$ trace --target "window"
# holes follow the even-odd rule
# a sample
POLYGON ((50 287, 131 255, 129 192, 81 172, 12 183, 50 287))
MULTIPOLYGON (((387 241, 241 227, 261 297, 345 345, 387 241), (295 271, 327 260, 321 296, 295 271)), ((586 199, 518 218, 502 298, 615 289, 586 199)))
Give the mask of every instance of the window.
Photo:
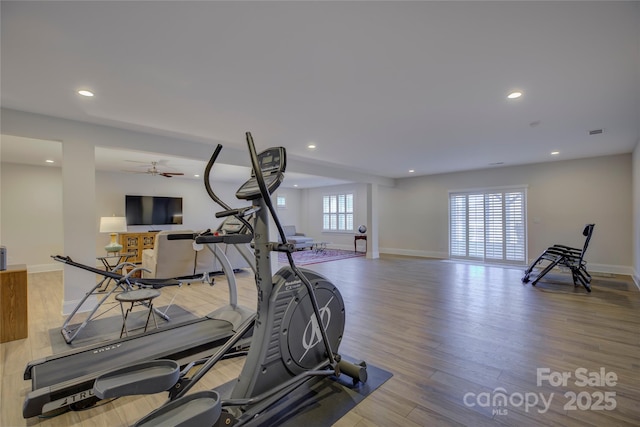
POLYGON ((524 188, 515 188, 502 190, 483 190, 467 192, 453 192, 449 194, 450 228, 450 242, 449 255, 453 258, 480 259, 489 262, 525 263, 526 259, 526 192, 524 188))
POLYGON ((285 209, 286 207, 286 196, 282 195, 277 195, 276 200, 276 205, 278 209, 285 209))
POLYGON ((353 231, 353 220, 354 216, 353 209, 353 200, 354 198, 352 193, 348 193, 342 194, 327 195, 323 196, 323 231, 353 231))

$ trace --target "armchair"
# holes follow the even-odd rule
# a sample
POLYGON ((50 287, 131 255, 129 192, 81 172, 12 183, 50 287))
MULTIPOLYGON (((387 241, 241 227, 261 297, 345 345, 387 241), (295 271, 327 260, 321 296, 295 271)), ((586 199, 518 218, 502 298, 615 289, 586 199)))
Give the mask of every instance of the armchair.
POLYGON ((145 249, 142 253, 142 267, 151 271, 149 272, 143 271, 143 278, 171 278, 194 275, 195 259, 193 246, 191 240, 168 240, 168 235, 175 234, 192 233, 192 230, 181 230, 179 231, 161 231, 156 235, 153 249, 145 249))
MULTIPOLYGON (((200 250, 195 251, 192 239, 183 239, 169 240, 168 236, 172 234, 193 234, 192 230, 181 230, 179 231, 161 231, 156 235, 154 249, 145 249, 142 254, 142 267, 151 271, 149 272, 143 271, 143 278, 181 278, 222 271, 222 266, 210 249, 204 247, 200 250)), ((229 260, 234 270, 250 267, 247 263, 232 245, 222 244, 218 244, 229 260)))

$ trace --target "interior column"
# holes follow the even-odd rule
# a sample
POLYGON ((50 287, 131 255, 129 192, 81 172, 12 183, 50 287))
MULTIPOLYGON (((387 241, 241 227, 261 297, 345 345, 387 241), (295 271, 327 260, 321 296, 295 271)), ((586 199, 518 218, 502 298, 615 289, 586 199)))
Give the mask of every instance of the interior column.
MULTIPOLYGON (((64 255, 71 257, 74 261, 92 266, 96 265, 96 231, 97 226, 96 213, 95 174, 95 148, 92 142, 83 141, 65 140, 62 145, 63 157, 62 173, 63 189, 63 241, 64 255)), ((69 314, 95 282, 95 274, 75 267, 64 265, 63 280, 64 285, 63 300, 63 314, 69 314)))
POLYGON ((368 226, 367 235, 367 242, 368 240, 366 257, 372 259, 376 259, 380 257, 379 250, 379 243, 378 239, 379 235, 378 231, 379 223, 379 205, 378 184, 367 184, 367 222, 368 226))

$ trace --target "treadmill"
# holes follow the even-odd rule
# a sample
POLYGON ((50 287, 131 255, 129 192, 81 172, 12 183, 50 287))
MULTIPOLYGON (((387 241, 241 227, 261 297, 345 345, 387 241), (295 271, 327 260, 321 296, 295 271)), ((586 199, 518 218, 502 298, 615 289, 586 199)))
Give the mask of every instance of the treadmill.
MULTIPOLYGON (((24 372, 24 380, 32 380, 32 391, 27 394, 23 406, 23 418, 29 418, 69 406, 78 408, 94 404, 97 400, 92 391, 95 378, 108 371, 139 362, 157 359, 171 359, 177 361, 181 366, 207 358, 226 342, 242 324, 255 315, 255 311, 238 305, 236 280, 230 262, 217 243, 233 244, 255 272, 255 262, 247 244, 252 240, 252 230, 244 218, 240 219, 231 218, 236 221, 225 222, 217 232, 197 236, 190 234, 184 236, 195 240, 212 251, 222 266, 228 282, 230 299, 229 304, 214 311, 202 318, 149 331, 136 336, 122 338, 54 355, 28 363, 24 372), (237 221, 248 226, 239 228, 237 221), (226 223, 229 229, 223 229, 226 223), (224 234, 229 231, 235 234, 224 234)), ((230 207, 220 200, 211 189, 208 180, 211 167, 220 151, 216 149, 205 171, 205 186, 212 199, 229 211, 230 207)), ((247 348, 250 337, 231 350, 238 351, 247 348)))

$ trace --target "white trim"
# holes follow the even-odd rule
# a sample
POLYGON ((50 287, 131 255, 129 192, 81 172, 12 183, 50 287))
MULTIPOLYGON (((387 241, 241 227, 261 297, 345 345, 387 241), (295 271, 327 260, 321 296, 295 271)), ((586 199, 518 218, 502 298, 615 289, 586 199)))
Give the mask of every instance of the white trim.
MULTIPOLYGON (((98 302, 98 299, 96 295, 92 295, 86 300, 82 306, 78 311, 78 313, 88 312, 94 308, 98 302)), ((63 299, 62 310, 62 315, 67 316, 74 310, 81 300, 82 299, 77 299, 79 300, 65 301, 63 299)))
POLYGON ((489 191, 517 189, 528 189, 527 183, 522 185, 510 185, 506 186, 486 187, 473 188, 456 190, 448 190, 448 194, 455 193, 459 193, 463 194, 468 193, 484 192, 489 191))
POLYGON ((634 269, 634 273, 632 275, 632 279, 634 283, 638 289, 639 291, 640 289, 640 277, 639 277, 637 272, 634 269))
POLYGON ((378 252, 371 251, 367 251, 367 252, 365 255, 366 258, 369 259, 379 259, 380 257, 380 253, 378 252))
POLYGON ((601 264, 587 263, 587 270, 592 274, 602 273, 623 275, 627 275, 633 277, 633 267, 631 266, 615 265, 601 264))
POLYGON ((444 252, 415 250, 396 248, 383 248, 379 248, 379 253, 384 254, 396 255, 400 255, 424 258, 444 259, 448 259, 448 253, 444 252))
POLYGON ((27 272, 30 273, 36 273, 56 271, 62 271, 63 269, 63 264, 61 263, 53 263, 49 264, 45 264, 29 265, 27 267, 27 272))
MULTIPOLYGON (((527 268, 528 264, 514 264, 500 263, 484 262, 480 260, 449 258, 447 252, 427 251, 393 248, 380 248, 380 254, 398 255, 445 260, 451 262, 470 263, 489 267, 496 266, 507 268, 522 269, 523 271, 527 268)), ((611 274, 631 276, 640 291, 640 277, 634 274, 634 269, 630 266, 588 263, 587 267, 588 271, 596 277, 600 274, 611 274)), ((345 245, 331 245, 340 249, 347 249, 345 245)), ((561 271, 559 267, 553 270, 561 271)))

